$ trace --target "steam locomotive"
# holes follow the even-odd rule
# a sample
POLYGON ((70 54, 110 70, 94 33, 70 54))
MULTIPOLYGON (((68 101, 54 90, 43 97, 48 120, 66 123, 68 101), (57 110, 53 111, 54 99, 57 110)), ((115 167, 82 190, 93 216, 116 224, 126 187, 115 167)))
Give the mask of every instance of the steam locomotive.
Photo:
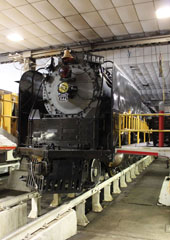
POLYGON ((26 158, 28 162, 28 176, 26 182, 28 187, 41 191, 46 190, 52 192, 64 193, 81 192, 82 189, 98 183, 103 172, 113 173, 115 168, 119 163, 117 164, 114 150, 118 139, 118 114, 121 112, 128 112, 129 110, 133 113, 146 112, 146 106, 142 103, 140 95, 138 91, 122 72, 111 62, 105 62, 103 57, 80 52, 70 52, 66 50, 63 57, 61 54, 58 58, 58 64, 55 65, 53 59, 48 69, 48 73, 43 74, 38 71, 28 71, 23 74, 20 81, 19 90, 19 140, 17 152, 22 158, 26 158))

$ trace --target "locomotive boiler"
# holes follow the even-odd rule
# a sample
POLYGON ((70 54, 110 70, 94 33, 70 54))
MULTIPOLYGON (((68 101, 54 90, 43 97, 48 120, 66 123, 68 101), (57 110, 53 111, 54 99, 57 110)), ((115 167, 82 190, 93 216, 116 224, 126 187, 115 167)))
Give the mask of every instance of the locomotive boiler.
POLYGON ((103 172, 113 173, 116 165, 114 149, 116 145, 118 137, 118 116, 119 112, 127 112, 130 110, 132 113, 145 112, 145 107, 141 100, 140 94, 127 77, 112 63, 108 61, 109 67, 105 67, 106 64, 103 57, 93 55, 80 52, 76 52, 70 53, 67 49, 63 55, 59 56, 57 65, 52 61, 46 74, 43 74, 38 71, 28 71, 23 74, 20 81, 19 92, 19 140, 17 152, 21 157, 27 159, 28 165, 28 176, 25 183, 31 188, 41 191, 47 190, 48 191, 62 193, 81 192, 83 189, 98 183, 103 172))

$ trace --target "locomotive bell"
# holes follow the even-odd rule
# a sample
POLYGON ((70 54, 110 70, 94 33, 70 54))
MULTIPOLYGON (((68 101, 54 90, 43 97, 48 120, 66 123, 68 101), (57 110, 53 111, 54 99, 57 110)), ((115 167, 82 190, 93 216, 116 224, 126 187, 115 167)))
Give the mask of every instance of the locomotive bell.
POLYGON ((73 57, 70 53, 68 49, 66 50, 64 50, 64 56, 63 54, 62 59, 66 58, 70 58, 73 59, 73 57))

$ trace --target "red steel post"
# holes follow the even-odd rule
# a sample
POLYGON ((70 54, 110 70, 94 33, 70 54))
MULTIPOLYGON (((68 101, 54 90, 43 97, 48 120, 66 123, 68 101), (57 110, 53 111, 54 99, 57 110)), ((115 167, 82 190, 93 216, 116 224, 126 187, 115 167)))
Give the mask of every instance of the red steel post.
MULTIPOLYGON (((164 132, 159 132, 159 147, 163 147, 164 145, 164 132)), ((159 130, 164 130, 164 116, 159 116, 159 130)), ((164 113, 164 104, 162 103, 160 103, 159 108, 159 113, 164 113)))

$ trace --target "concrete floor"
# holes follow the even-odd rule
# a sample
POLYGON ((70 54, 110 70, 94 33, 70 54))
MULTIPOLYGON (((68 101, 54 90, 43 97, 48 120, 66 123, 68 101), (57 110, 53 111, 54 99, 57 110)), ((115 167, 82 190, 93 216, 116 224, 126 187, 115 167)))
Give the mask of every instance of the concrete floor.
POLYGON ((136 239, 141 240, 170 240, 170 207, 157 206, 157 203, 160 191, 164 178, 168 173, 165 162, 159 160, 155 160, 147 169, 130 184, 124 189, 120 195, 114 197, 114 201, 110 203, 104 204, 104 210, 100 213, 89 213, 87 216, 90 221, 90 223, 87 227, 83 228, 78 228, 78 234, 70 239, 71 240, 132 240, 136 239))

